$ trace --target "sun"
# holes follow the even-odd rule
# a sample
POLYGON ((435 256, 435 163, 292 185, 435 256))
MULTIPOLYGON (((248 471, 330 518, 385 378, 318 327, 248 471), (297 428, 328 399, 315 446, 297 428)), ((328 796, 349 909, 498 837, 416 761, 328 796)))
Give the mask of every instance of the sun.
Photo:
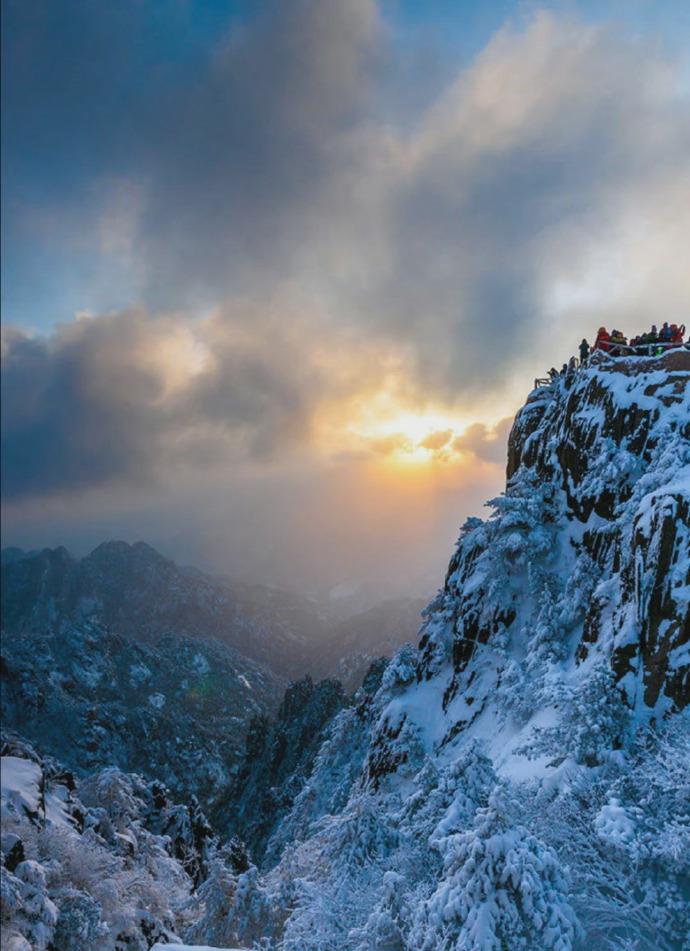
POLYGON ((451 449, 453 440, 466 428, 466 422, 458 417, 438 412, 421 412, 401 411, 381 417, 371 417, 361 421, 359 425, 351 427, 351 431, 375 452, 397 463, 414 464, 423 464, 441 460, 451 449))

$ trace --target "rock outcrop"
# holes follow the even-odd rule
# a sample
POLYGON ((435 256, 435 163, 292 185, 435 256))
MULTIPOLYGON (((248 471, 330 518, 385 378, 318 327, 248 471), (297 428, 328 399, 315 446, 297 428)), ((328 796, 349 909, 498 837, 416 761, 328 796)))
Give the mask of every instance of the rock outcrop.
POLYGON ((509 438, 506 494, 493 502, 493 516, 486 522, 470 520, 463 531, 441 592, 429 609, 421 643, 418 679, 434 678, 450 654, 453 670, 442 697, 446 711, 456 697, 463 711, 449 727, 446 742, 476 719, 484 703, 508 676, 512 686, 527 658, 546 590, 551 606, 553 637, 562 659, 574 671, 601 662, 610 669, 613 683, 622 689, 628 706, 642 720, 670 715, 690 703, 690 353, 674 353, 661 358, 596 361, 533 392, 516 418, 509 438), (483 700, 477 688, 481 670, 485 676, 483 700))

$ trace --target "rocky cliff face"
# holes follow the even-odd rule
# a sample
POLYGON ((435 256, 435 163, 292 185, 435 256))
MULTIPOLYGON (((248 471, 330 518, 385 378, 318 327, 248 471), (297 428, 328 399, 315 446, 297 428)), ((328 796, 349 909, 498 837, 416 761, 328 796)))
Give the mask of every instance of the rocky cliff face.
POLYGON ((290 809, 312 768, 315 757, 325 737, 326 728, 347 702, 339 681, 325 680, 315 684, 309 676, 289 686, 274 721, 260 715, 251 722, 247 737, 245 757, 233 784, 214 810, 212 817, 216 828, 226 835, 237 835, 247 844, 255 862, 261 862, 269 836, 290 809))
MULTIPOLYGON (((602 366, 580 379, 566 380, 553 401, 532 400, 517 418, 509 443, 508 479, 516 478, 521 467, 533 470, 539 478, 560 486, 566 500, 568 515, 583 525, 580 553, 595 564, 602 575, 616 575, 617 606, 610 620, 615 633, 612 661, 617 680, 638 673, 641 686, 640 700, 647 708, 680 709, 690 701, 690 673, 687 650, 690 631, 688 588, 690 581, 690 519, 687 469, 690 438, 689 353, 675 353, 656 360, 628 360, 602 366), (555 441, 555 454, 546 448, 555 441)), ((604 632, 602 613, 597 602, 587 611, 577 658, 582 661, 604 632)))

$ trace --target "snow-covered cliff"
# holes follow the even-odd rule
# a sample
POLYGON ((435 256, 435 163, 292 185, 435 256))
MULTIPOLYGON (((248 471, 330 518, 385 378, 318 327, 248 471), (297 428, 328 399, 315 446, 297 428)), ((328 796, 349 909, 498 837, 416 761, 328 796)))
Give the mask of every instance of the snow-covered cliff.
POLYGON ((548 737, 558 735, 558 754, 594 766, 613 749, 621 748, 637 727, 686 707, 690 695, 690 354, 678 354, 661 359, 599 362, 532 393, 510 432, 506 493, 491 503, 491 517, 485 522, 470 520, 464 527, 443 588, 427 612, 416 673, 417 688, 406 691, 403 708, 394 703, 385 716, 392 724, 404 715, 423 736, 425 746, 440 750, 465 735, 485 739, 501 767, 525 770, 524 757, 514 753, 530 737, 550 754, 548 737), (593 727, 599 693, 610 713, 598 732, 593 727))
POLYGON ((388 665, 378 690, 338 714, 289 813, 276 824, 265 855, 278 864, 235 882, 234 912, 221 914, 223 890, 208 883, 204 913, 192 936, 225 945, 263 939, 282 951, 374 951, 514 951, 518 949, 682 949, 690 927, 690 804, 689 654, 690 626, 690 354, 678 353, 658 359, 598 360, 530 394, 510 433, 506 493, 489 503, 490 517, 465 524, 443 586, 427 610, 418 650, 404 648, 388 665))

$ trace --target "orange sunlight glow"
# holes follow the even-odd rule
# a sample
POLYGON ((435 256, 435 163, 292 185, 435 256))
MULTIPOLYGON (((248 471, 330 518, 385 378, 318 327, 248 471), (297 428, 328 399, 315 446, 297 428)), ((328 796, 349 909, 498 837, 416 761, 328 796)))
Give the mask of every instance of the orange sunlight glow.
POLYGON ((353 431, 371 444, 373 448, 387 455, 396 461, 406 463, 426 463, 438 458, 445 449, 449 449, 453 439, 466 428, 466 422, 442 413, 426 413, 403 412, 388 418, 370 420, 353 431))
POLYGON ((384 408, 374 404, 361 411, 360 418, 346 427, 346 435, 377 455, 386 457, 388 461, 406 464, 423 464, 446 459, 452 448, 453 440, 467 428, 468 421, 458 416, 443 412, 431 411, 416 412, 389 405, 384 408))
POLYGON ((402 373, 389 373, 383 381, 376 380, 372 386, 365 386, 344 399, 334 399, 321 404, 312 424, 312 446, 337 462, 357 462, 399 476, 405 474, 405 479, 421 477, 424 471, 435 478, 445 469, 457 469, 458 465, 475 469, 481 464, 473 449, 473 428, 480 427, 491 442, 494 429, 510 412, 510 408, 474 402, 471 406, 445 405, 420 399, 407 385, 402 373))

